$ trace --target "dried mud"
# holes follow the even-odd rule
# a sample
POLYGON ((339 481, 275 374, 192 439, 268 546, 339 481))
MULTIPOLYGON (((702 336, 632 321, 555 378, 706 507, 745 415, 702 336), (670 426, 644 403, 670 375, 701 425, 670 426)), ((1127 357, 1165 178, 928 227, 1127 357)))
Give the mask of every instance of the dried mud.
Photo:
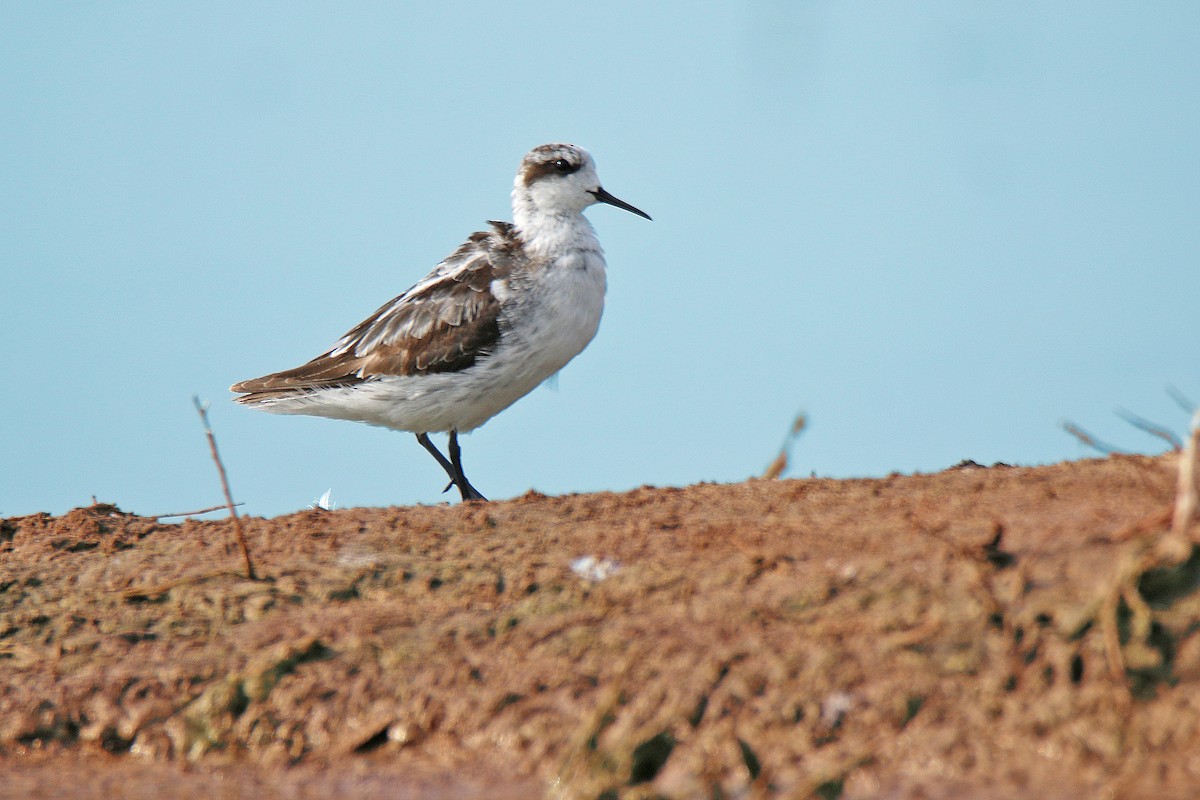
POLYGON ((1037 468, 977 467, 868 480, 806 479, 559 497, 535 495, 493 504, 305 512, 244 522, 260 580, 243 578, 229 520, 170 523, 101 506, 0 521, 0 797, 460 798, 835 798, 1192 797, 1200 775, 1200 555, 1172 565, 1153 549, 1167 530, 1176 481, 1174 458, 1113 457, 1037 468), (582 576, 571 564, 588 555, 609 572, 582 576))

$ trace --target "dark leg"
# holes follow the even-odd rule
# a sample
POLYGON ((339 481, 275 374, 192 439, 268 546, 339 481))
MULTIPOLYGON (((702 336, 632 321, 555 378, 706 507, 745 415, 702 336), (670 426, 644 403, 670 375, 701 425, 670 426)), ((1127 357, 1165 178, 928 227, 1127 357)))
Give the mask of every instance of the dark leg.
POLYGON ((415 435, 418 441, 438 462, 446 472, 451 479, 451 483, 447 485, 446 489, 453 485, 455 474, 453 466, 429 439, 427 433, 420 433, 415 435))
POLYGON ((463 500, 480 500, 487 501, 485 497, 469 483, 462 468, 460 448, 457 439, 457 431, 451 430, 449 434, 449 450, 451 463, 457 476, 455 482, 459 487, 463 500))
POLYGON ((451 431, 450 436, 450 445, 451 461, 446 458, 429 439, 427 433, 416 434, 417 441, 433 456, 446 472, 450 480, 446 490, 453 486, 458 486, 463 500, 487 500, 484 496, 471 486, 462 471, 461 464, 461 455, 456 436, 456 432, 451 431))

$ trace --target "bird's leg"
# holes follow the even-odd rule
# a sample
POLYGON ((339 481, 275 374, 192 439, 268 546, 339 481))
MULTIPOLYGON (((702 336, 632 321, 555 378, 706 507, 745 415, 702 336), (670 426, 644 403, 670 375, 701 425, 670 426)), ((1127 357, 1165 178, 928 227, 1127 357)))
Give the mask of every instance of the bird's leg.
POLYGON ((460 449, 457 442, 456 432, 451 431, 450 436, 450 447, 451 459, 447 459, 436 447, 425 433, 416 434, 417 440, 435 459, 445 471, 450 480, 443 492, 456 485, 459 489, 463 500, 487 500, 484 496, 471 486, 462 471, 460 449))
POLYGON ((456 485, 456 477, 454 467, 436 447, 428 437, 427 433, 420 433, 415 435, 418 441, 438 462, 446 472, 451 480, 443 490, 443 492, 448 491, 450 487, 456 485))
POLYGON ((449 433, 449 447, 450 459, 454 472, 452 479, 459 489, 463 500, 480 500, 487 501, 485 497, 469 483, 462 469, 460 448, 457 439, 457 431, 452 429, 449 433))

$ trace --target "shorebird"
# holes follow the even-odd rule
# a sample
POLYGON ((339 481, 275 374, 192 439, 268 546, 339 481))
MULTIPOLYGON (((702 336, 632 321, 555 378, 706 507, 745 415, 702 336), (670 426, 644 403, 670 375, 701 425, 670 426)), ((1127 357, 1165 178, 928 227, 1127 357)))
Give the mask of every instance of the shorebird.
POLYGON ((391 300, 340 338, 331 348, 300 367, 233 384, 236 402, 271 413, 309 415, 350 420, 412 433, 442 468, 464 500, 487 500, 465 477, 457 434, 472 431, 553 375, 584 349, 598 330, 606 287, 606 263, 594 230, 582 213, 590 204, 605 203, 650 219, 646 213, 603 190, 592 157, 585 149, 569 144, 547 144, 535 148, 523 158, 512 191, 513 223, 490 221, 491 230, 475 233, 419 283, 391 300), (448 458, 428 439, 431 432, 448 432, 448 458))

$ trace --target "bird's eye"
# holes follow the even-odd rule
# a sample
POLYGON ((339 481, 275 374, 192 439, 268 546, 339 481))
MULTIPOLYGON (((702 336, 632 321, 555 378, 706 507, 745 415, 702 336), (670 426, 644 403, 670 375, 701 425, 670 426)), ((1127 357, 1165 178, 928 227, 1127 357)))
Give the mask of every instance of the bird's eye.
POLYGON ((566 175, 576 172, 580 167, 580 165, 573 164, 565 159, 558 159, 553 162, 553 167, 559 174, 566 175))

